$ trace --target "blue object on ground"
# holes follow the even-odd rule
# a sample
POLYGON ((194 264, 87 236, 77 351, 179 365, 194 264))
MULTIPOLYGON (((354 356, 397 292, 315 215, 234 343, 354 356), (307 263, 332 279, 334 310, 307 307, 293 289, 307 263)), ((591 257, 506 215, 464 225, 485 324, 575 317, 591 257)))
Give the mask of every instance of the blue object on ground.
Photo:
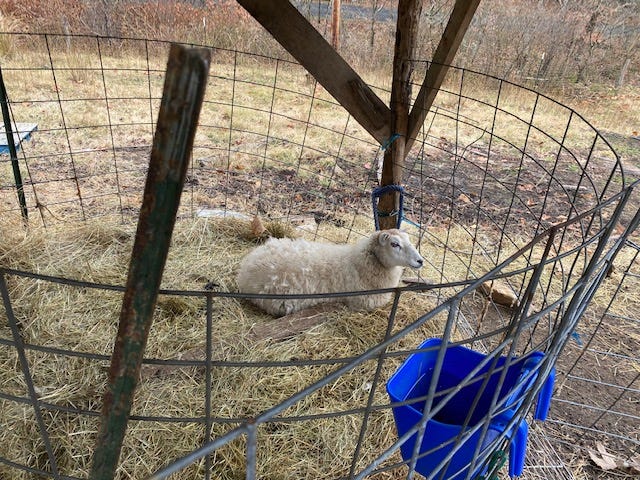
MULTIPOLYGON (((537 369, 545 355, 541 352, 534 352, 519 358, 512 358, 503 379, 494 411, 490 412, 491 403, 504 371, 507 357, 489 358, 483 354, 461 346, 451 346, 446 350, 442 367, 437 383, 431 410, 440 409, 432 418, 428 420, 416 464, 416 472, 426 476, 451 480, 465 479, 479 443, 480 445, 478 456, 488 458, 498 448, 495 444, 492 451, 487 450, 496 438, 503 434, 510 441, 509 476, 519 476, 523 472, 528 430, 527 422, 523 420, 509 427, 511 421, 538 375, 537 369), (488 420, 489 424, 485 435, 483 425, 471 434, 467 431, 488 420), (470 380, 462 381, 484 362, 485 363, 470 380), (445 402, 445 397, 455 392, 449 400, 445 402), (442 471, 446 465, 446 472, 442 478, 442 471), (445 459, 451 455, 448 465, 445 459), (450 455, 455 446, 457 451, 450 455)), ((441 339, 428 339, 418 348, 431 350, 412 354, 398 369, 387 383, 387 391, 393 403, 416 400, 405 405, 393 407, 393 413, 400 438, 417 425, 423 417, 425 402, 432 379, 441 339)), ((534 417, 540 420, 546 419, 553 389, 555 373, 552 369, 539 394, 534 417)), ((410 462, 417 437, 417 432, 400 447, 404 461, 410 462)), ((470 478, 478 477, 486 473, 487 466, 478 461, 470 478)))
MULTIPOLYGON (((12 123, 13 133, 13 137, 16 150, 19 150, 22 141, 29 139, 33 131, 37 130, 37 124, 33 123, 12 123)), ((4 125, 0 125, 0 154, 9 153, 9 149, 6 130, 4 125)))

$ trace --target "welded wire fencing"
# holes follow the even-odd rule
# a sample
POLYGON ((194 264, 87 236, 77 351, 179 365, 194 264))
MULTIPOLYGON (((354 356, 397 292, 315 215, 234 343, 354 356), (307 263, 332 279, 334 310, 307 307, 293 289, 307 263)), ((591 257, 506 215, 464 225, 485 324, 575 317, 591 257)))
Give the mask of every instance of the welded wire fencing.
MULTIPOLYGON (((406 478, 417 472, 427 478, 579 478, 632 473, 637 449, 638 313, 633 294, 637 278, 637 189, 606 139, 577 112, 530 89, 464 69, 452 69, 404 167, 402 224, 426 260, 420 273, 408 272, 389 305, 373 312, 350 312, 339 308, 281 321, 257 311, 237 289, 234 274, 241 258, 267 235, 351 243, 373 231, 372 191, 376 188, 383 150, 295 62, 212 48, 212 63, 173 240, 117 472, 121 478, 237 478, 406 478), (599 443, 623 462, 607 470, 596 461, 599 443)), ((0 477, 88 478, 119 313, 149 157, 169 44, 150 40, 76 36, 2 34, 23 52, 1 63, 11 125, 38 124, 15 150, 0 154, 0 204, 3 241, 0 247, 0 289, 2 296, 0 411, 0 477), (22 174, 24 202, 14 174, 16 165, 22 174)), ((372 87, 383 99, 389 92, 372 87)))

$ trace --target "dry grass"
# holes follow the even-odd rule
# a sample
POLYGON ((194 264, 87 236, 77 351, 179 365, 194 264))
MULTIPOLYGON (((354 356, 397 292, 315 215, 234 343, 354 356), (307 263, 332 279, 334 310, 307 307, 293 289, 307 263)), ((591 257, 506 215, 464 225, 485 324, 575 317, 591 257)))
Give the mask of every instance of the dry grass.
MULTIPOLYGON (((354 357, 383 339, 389 308, 367 313, 334 312, 328 322, 287 341, 253 343, 247 335, 253 324, 271 320, 241 300, 215 298, 213 312, 214 361, 256 362, 354 357)), ((68 286, 12 276, 8 277, 14 309, 24 340, 30 344, 104 355, 111 355, 121 298, 121 293, 68 286)), ((6 267, 93 282, 123 285, 133 236, 132 226, 102 221, 25 231, 15 224, 1 247, 0 261, 6 267)), ((323 477, 346 474, 363 415, 354 413, 334 418, 270 424, 260 429, 259 475, 270 478, 317 475, 323 477)), ((255 244, 245 239, 249 224, 240 220, 180 220, 177 227, 163 281, 163 288, 197 290, 212 281, 223 291, 235 290, 234 271, 240 258, 255 244)), ((310 366, 268 367, 213 367, 212 416, 236 420, 261 413, 336 369, 336 364, 310 366)), ((41 400, 57 406, 98 411, 105 384, 106 362, 74 358, 29 350, 31 373, 41 400)), ((203 441, 203 425, 132 421, 120 466, 121 477, 141 478, 170 460, 195 448, 203 441)), ((160 296, 146 357, 171 360, 205 345, 204 298, 164 295, 160 296)), ((149 416, 203 417, 206 379, 202 371, 185 368, 141 378, 133 414, 149 416)), ((45 422, 50 430, 59 466, 66 475, 86 476, 97 426, 95 418, 45 410, 45 422)), ((313 415, 364 407, 377 362, 364 364, 284 412, 284 416, 313 415)), ((45 456, 30 406, 4 401, 0 421, 11 428, 3 429, 0 456, 43 469, 45 456)), ((374 414, 367 433, 363 464, 395 438, 390 411, 374 414)), ((10 395, 25 395, 14 348, 2 347, 0 351, 3 392, 10 395)), ((235 478, 244 468, 244 450, 230 446, 215 454, 213 471, 217 478, 235 478)), ((402 328, 432 307, 433 297, 407 292, 400 303, 395 330, 402 328)), ((425 337, 438 335, 441 327, 435 321, 402 340, 393 349, 411 348, 425 337)), ((400 359, 386 361, 382 378, 388 378, 400 359)), ((379 387, 373 403, 380 405, 387 403, 385 391, 379 387)), ((191 478, 203 465, 196 465, 186 470, 180 478, 191 478)), ((212 435, 224 433, 231 425, 215 424, 212 435)), ((17 472, 2 466, 10 478, 22 478, 17 472)), ((6 325, 1 336, 11 338, 6 325)))
MULTIPOLYGON (((355 357, 382 340, 388 319, 388 307, 369 313, 334 311, 327 322, 284 342, 254 342, 248 334, 253 325, 273 321, 240 299, 215 297, 213 301, 213 361, 218 362, 293 362, 285 366, 216 366, 212 367, 211 416, 232 421, 213 424, 212 437, 225 433, 241 419, 257 415, 332 372, 339 364, 296 365, 294 361, 355 357)), ((268 423, 259 428, 258 473, 263 478, 333 477, 347 474, 363 418, 361 410, 366 404, 377 363, 369 360, 283 412, 294 421, 268 423), (332 418, 295 420, 295 416, 339 414, 332 418)), ((134 233, 133 225, 104 220, 25 230, 18 224, 11 225, 0 248, 0 263, 5 267, 98 283, 124 285, 134 233)), ((122 293, 61 285, 20 277, 8 276, 13 306, 24 340, 30 344, 109 356, 112 350, 122 293)), ((187 219, 178 221, 162 285, 166 289, 201 290, 209 282, 222 291, 235 291, 234 272, 241 257, 253 247, 250 221, 230 219, 187 219)), ((99 411, 108 362, 28 350, 31 372, 40 400, 58 407, 99 411)), ((204 442, 204 426, 196 423, 173 423, 131 420, 122 457, 119 478, 142 478, 172 459, 192 451, 204 442)), ((203 359, 206 331, 204 297, 160 295, 146 354, 147 359, 203 359)), ((135 399, 134 416, 203 418, 206 378, 203 369, 145 367, 135 399)), ((44 415, 60 470, 67 475, 82 476, 88 473, 97 429, 97 418, 45 409, 44 415)), ((3 400, 0 421, 9 427, 2 430, 0 456, 37 468, 46 469, 46 456, 30 406, 3 400)), ((365 465, 396 439, 390 410, 385 409, 371 415, 358 465, 365 465)), ((218 451, 212 458, 212 474, 217 478, 240 479, 244 474, 244 442, 235 441, 218 451)), ((400 330, 437 305, 437 295, 406 292, 401 298, 393 332, 400 330)), ((14 348, 0 346, 0 384, 5 394, 24 396, 25 388, 14 348)), ((422 250, 435 264, 446 260, 449 278, 464 278, 470 265, 426 242, 422 250)), ((441 336, 444 318, 438 318, 398 341, 390 350, 410 350, 426 337, 441 336)), ((470 251, 467 233, 450 231, 448 250, 470 251)), ((485 303, 478 295, 465 302, 464 312, 478 314, 485 303)), ((502 326, 498 310, 485 319, 482 334, 502 326)), ((387 379, 401 361, 400 356, 385 360, 381 379, 387 379)), ((185 469, 178 478, 192 478, 203 473, 204 461, 185 469)), ((388 401, 381 385, 374 394, 374 405, 385 405, 388 401)), ((9 478, 29 478, 3 465, 0 471, 9 478)), ((339 238, 344 235, 338 229, 325 227, 324 236, 339 238)), ((378 478, 401 478, 403 469, 392 471, 378 478)), ((3 325, 0 335, 10 339, 9 328, 3 325)), ((491 267, 489 262, 473 267, 478 270, 491 267)), ((445 298, 452 294, 442 289, 438 294, 445 298)), ((467 337, 463 330, 455 335, 460 339, 467 337)), ((630 307, 620 303, 620 313, 630 307)), ((294 234, 309 235, 303 228, 294 234)), ((280 224, 281 233, 292 234, 280 224)), ((431 232, 441 237, 448 232, 431 232)), ((602 291, 603 302, 609 292, 602 291)))

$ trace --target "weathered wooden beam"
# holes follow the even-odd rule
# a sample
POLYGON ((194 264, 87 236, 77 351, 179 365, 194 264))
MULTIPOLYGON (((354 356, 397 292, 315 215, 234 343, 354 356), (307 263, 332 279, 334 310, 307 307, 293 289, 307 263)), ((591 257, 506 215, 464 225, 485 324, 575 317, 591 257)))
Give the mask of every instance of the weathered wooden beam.
POLYGON ((304 309, 288 315, 283 316, 267 322, 258 324, 253 327, 249 333, 248 338, 254 341, 270 340, 275 342, 284 340, 293 337, 330 320, 332 313, 339 312, 344 309, 344 305, 337 303, 325 303, 304 309))
POLYGON ((302 66, 304 66, 316 79, 380 144, 384 144, 390 137, 390 109, 370 88, 350 66, 288 0, 237 0, 302 66))
POLYGON ((443 82, 450 65, 454 58, 471 21, 481 0, 456 0, 455 4, 447 25, 434 54, 432 62, 427 71, 422 85, 410 114, 406 147, 406 154, 410 150, 443 82))
MULTIPOLYGON (((417 39, 419 22, 422 6, 421 0, 399 0, 398 9, 391 98, 391 129, 394 139, 385 150, 381 181, 381 186, 401 184, 404 161, 407 151, 406 144, 411 94, 411 76, 413 69, 414 52, 417 39)), ((381 229, 388 229, 396 226, 399 197, 399 192, 390 192, 380 197, 378 208, 381 229)))
POLYGON ((107 389, 104 395, 101 419, 90 476, 90 480, 110 480, 114 478, 125 434, 159 289, 186 174, 208 75, 210 51, 206 49, 190 49, 172 44, 169 55, 163 93, 139 219, 120 316, 119 327, 111 360, 107 389))

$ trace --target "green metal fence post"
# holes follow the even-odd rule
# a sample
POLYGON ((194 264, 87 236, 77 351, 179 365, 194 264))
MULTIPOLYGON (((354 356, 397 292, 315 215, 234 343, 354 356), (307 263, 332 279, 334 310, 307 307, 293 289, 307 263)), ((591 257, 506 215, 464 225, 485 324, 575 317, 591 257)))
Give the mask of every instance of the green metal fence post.
POLYGON ((2 113, 9 151, 17 193, 23 219, 26 223, 28 220, 28 214, 22 178, 17 156, 17 151, 13 134, 13 130, 8 103, 8 96, 2 74, 2 70, 0 66, 0 105, 2 113))
POLYGON ((185 178, 207 79, 211 52, 206 49, 190 49, 172 44, 169 56, 163 93, 151 155, 150 163, 121 312, 119 327, 110 366, 108 386, 103 401, 101 421, 90 476, 91 480, 112 480, 115 474, 123 442, 158 293, 185 178))

